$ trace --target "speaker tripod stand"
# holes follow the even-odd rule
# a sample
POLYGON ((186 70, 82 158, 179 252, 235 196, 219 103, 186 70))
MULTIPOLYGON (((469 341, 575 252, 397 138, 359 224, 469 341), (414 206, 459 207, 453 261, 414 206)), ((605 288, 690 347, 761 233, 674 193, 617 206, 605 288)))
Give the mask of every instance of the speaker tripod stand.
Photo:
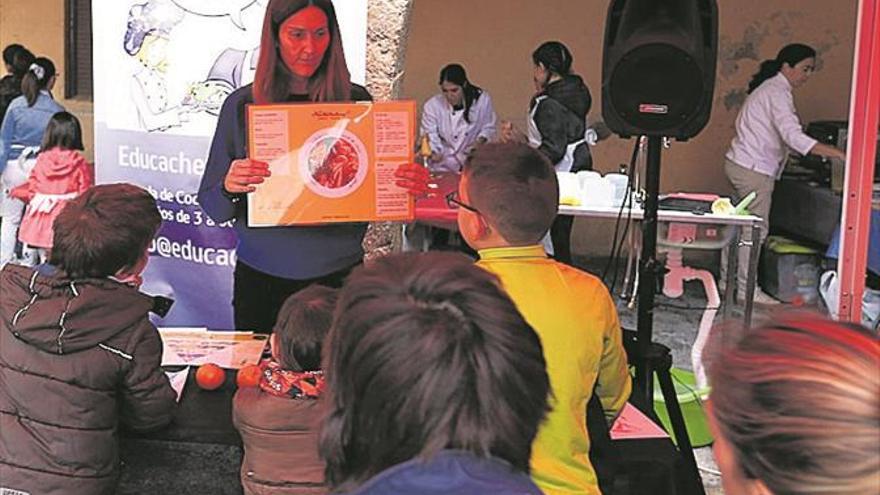
POLYGON ((639 263, 639 279, 637 305, 637 334, 633 358, 636 370, 636 382, 644 393, 645 404, 653 404, 653 377, 656 376, 661 389, 667 411, 681 456, 690 479, 686 483, 689 488, 686 493, 705 494, 702 482, 670 373, 672 365, 672 356, 669 348, 661 344, 653 342, 653 318, 655 294, 658 278, 663 270, 656 257, 660 171, 662 136, 648 136, 646 167, 644 179, 645 189, 644 215, 642 225, 642 245, 639 263))

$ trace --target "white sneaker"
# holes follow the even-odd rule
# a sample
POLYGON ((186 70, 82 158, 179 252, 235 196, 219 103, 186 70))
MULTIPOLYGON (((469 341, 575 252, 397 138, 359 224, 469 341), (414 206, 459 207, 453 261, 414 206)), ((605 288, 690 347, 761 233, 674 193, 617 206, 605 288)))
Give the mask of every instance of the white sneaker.
POLYGON ((761 289, 756 287, 753 302, 760 304, 769 305, 777 305, 782 303, 781 301, 771 296, 765 292, 761 289))
MULTIPOLYGON (((768 294, 758 287, 755 287, 753 299, 753 303, 757 304, 766 305, 776 305, 781 304, 781 302, 768 294)), ((737 301, 740 305, 744 303, 744 295, 737 294, 737 301)))

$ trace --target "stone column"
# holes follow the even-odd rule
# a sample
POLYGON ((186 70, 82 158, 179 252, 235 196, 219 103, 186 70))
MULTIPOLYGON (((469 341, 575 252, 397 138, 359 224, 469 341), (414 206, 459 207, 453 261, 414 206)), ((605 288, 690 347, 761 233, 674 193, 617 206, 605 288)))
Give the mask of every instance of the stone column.
MULTIPOLYGON (((405 63, 406 43, 410 16, 414 0, 368 0, 367 56, 366 65, 367 72, 366 79, 368 89, 376 101, 390 100, 398 97, 400 90, 400 79, 403 73, 405 63)), ((375 222, 370 224, 363 242, 365 261, 400 250, 402 239, 402 224, 397 222, 375 222)))

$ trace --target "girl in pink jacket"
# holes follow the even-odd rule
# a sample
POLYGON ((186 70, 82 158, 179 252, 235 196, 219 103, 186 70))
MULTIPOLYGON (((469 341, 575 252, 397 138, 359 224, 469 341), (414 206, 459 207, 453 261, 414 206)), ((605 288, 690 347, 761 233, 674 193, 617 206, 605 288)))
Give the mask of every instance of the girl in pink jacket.
POLYGON ((53 222, 66 203, 92 186, 94 182, 92 167, 80 152, 83 148, 81 126, 77 118, 70 113, 63 111, 54 114, 47 125, 36 164, 31 172, 27 183, 12 190, 10 195, 28 202, 19 230, 19 241, 30 246, 41 250, 41 258, 45 259, 53 244, 53 222))

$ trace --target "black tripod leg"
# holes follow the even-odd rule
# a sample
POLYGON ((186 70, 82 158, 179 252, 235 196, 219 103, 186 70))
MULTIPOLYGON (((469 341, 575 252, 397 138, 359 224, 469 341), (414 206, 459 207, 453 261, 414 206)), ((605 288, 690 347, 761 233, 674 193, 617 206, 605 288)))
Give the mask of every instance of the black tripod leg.
POLYGON ((678 448, 688 472, 691 476, 691 482, 687 493, 704 495, 705 493, 691 444, 672 380, 669 368, 659 368, 655 369, 665 402, 665 406, 674 432, 678 448))

